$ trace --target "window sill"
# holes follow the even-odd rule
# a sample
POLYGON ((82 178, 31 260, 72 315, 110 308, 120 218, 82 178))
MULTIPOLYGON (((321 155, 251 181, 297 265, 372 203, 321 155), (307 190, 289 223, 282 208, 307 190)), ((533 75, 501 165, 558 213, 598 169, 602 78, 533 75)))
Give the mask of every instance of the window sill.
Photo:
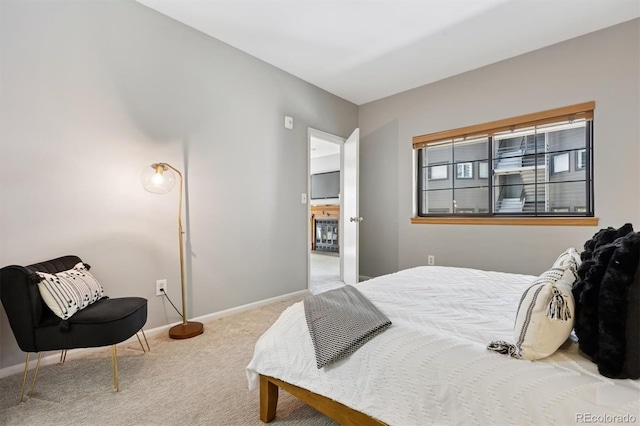
POLYGON ((410 219, 412 224, 428 224, 461 225, 500 225, 523 226, 598 226, 598 217, 414 217, 410 219))

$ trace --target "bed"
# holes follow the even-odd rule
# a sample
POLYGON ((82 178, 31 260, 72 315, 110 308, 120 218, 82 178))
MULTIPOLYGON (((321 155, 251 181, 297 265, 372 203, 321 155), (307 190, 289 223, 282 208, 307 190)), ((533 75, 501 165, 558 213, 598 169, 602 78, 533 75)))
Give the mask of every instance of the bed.
POLYGON ((523 293, 537 277, 533 276, 463 268, 428 266, 412 268, 359 283, 355 287, 388 316, 392 323, 391 327, 368 342, 347 358, 320 369, 316 366, 313 346, 305 320, 303 302, 298 302, 286 309, 268 331, 257 341, 253 357, 246 370, 250 389, 260 389, 261 421, 268 422, 275 417, 278 388, 285 390, 342 424, 367 425, 482 424, 546 424, 605 423, 614 420, 638 421, 640 417, 640 380, 614 380, 599 374, 597 365, 579 353, 577 343, 568 341, 552 355, 537 361, 518 360, 487 350, 487 343, 498 340, 513 340, 516 309, 523 293))

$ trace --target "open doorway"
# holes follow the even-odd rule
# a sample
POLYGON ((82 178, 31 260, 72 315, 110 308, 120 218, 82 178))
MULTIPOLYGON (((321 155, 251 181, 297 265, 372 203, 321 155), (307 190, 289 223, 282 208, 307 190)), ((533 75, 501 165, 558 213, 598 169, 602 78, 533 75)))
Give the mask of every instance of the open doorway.
POLYGON ((313 129, 309 129, 309 234, 309 291, 314 295, 344 285, 341 276, 341 249, 340 245, 341 237, 340 232, 342 224, 340 223, 342 176, 342 156, 341 152, 344 139, 313 129))

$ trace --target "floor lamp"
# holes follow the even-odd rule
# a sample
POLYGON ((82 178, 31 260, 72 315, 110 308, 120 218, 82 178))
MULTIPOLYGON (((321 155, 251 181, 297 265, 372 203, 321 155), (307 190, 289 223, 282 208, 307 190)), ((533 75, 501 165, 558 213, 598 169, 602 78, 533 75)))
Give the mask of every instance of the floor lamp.
POLYGON ((185 280, 184 265, 183 237, 182 218, 182 204, 183 182, 182 174, 174 167, 166 163, 155 163, 143 171, 141 178, 143 187, 148 191, 157 194, 164 194, 169 192, 173 187, 175 183, 175 176, 173 172, 177 173, 180 178, 178 218, 179 245, 180 261, 180 271, 182 302, 182 323, 171 327, 169 331, 169 337, 175 339, 184 339, 193 337, 203 333, 203 323, 197 322, 187 321, 186 314, 185 280))

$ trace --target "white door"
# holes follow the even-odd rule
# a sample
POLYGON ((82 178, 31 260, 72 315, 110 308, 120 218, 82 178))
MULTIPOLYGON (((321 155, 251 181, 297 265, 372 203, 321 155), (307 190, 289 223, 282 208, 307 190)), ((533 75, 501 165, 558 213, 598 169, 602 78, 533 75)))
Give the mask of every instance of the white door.
POLYGON ((348 139, 344 142, 342 154, 342 175, 343 183, 341 198, 341 208, 340 212, 342 229, 340 231, 341 238, 340 249, 342 255, 340 256, 341 264, 341 277, 345 284, 354 284, 358 282, 359 278, 359 223, 363 220, 359 215, 359 203, 358 199, 359 185, 359 128, 356 128, 348 139))

